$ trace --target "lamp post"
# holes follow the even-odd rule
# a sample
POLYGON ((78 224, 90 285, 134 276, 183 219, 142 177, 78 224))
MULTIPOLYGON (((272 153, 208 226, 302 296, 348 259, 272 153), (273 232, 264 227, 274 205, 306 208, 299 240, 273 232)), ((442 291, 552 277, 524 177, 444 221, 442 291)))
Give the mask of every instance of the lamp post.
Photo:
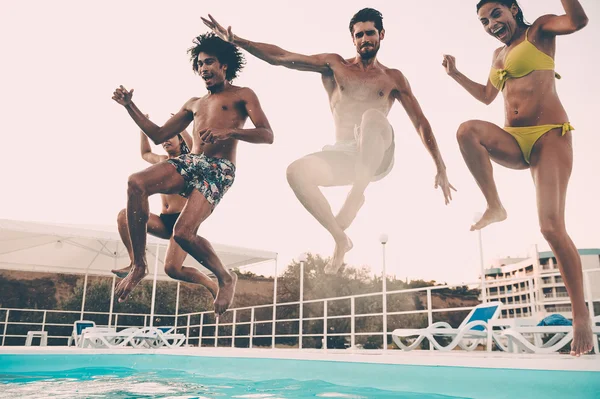
MULTIPOLYGON (((482 303, 487 303, 487 295, 485 285, 485 269, 483 252, 482 233, 481 229, 477 230, 479 252, 480 264, 480 269, 481 291, 481 295, 482 303)), ((476 223, 482 218, 483 214, 479 212, 476 212, 473 217, 473 222, 476 223)))
POLYGON ((299 304, 299 349, 302 349, 303 345, 303 302, 304 280, 304 267, 308 257, 306 253, 302 253, 298 256, 298 260, 300 263, 300 281, 299 304))
POLYGON ((379 238, 379 240, 382 246, 382 297, 383 319, 383 350, 386 351, 387 349, 387 340, 388 336, 387 325, 387 283, 386 260, 386 252, 385 247, 387 243, 389 238, 386 233, 382 233, 379 238))
POLYGON ((151 303, 151 312, 149 325, 153 328, 154 318, 155 304, 156 300, 157 278, 159 264, 160 248, 160 244, 157 243, 156 245, 155 262, 153 280, 152 290, 151 303))
POLYGON ((274 275, 273 297, 272 320, 272 348, 275 348, 276 323, 277 309, 277 300, 278 278, 278 260, 277 256, 275 260, 274 275))

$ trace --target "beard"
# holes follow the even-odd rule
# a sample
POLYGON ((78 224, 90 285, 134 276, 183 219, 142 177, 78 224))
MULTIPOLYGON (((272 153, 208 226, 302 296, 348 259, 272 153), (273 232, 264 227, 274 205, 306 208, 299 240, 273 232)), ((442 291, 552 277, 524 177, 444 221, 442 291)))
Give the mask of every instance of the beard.
POLYGON ((379 49, 379 48, 378 44, 377 46, 362 48, 358 52, 362 60, 367 60, 371 59, 375 57, 379 49))

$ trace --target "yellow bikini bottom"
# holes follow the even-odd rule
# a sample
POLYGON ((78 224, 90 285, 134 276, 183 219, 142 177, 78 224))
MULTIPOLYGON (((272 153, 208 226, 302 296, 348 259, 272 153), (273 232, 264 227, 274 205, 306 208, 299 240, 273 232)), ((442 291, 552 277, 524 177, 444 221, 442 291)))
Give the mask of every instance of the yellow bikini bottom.
POLYGON ((562 128, 562 135, 565 135, 569 131, 574 130, 573 125, 572 127, 568 121, 562 124, 555 124, 521 127, 504 127, 504 130, 510 134, 516 139, 525 159, 527 163, 530 163, 530 157, 533 146, 539 138, 549 131, 556 128, 562 128))

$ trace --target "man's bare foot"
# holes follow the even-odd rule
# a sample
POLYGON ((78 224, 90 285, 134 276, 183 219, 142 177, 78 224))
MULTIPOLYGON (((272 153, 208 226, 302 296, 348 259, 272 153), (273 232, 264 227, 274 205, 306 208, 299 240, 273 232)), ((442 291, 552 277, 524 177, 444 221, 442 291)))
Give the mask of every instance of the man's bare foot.
POLYGON ((218 284, 211 281, 212 284, 208 285, 205 285, 205 288, 209 291, 213 298, 214 301, 217 297, 219 291, 219 287, 218 284))
POLYGON ((333 257, 331 261, 325 266, 324 271, 327 274, 336 274, 344 263, 344 255, 348 252, 353 248, 353 244, 349 237, 345 235, 344 239, 339 242, 336 241, 336 245, 333 257))
POLYGON ((595 337, 592 331, 591 321, 589 317, 574 319, 573 324, 573 339, 571 345, 571 350, 570 355, 578 357, 589 352, 593 349, 593 341, 595 337))
POLYGON ((130 272, 124 279, 120 281, 115 290, 115 294, 118 298, 118 302, 124 302, 129 294, 139 283, 147 274, 147 267, 143 266, 139 267, 133 266, 130 272))
POLYGON ((231 280, 226 282, 219 281, 219 289, 216 298, 214 302, 214 306, 215 312, 218 316, 223 314, 229 307, 233 301, 235 292, 236 285, 238 278, 236 273, 230 272, 231 280))
POLYGON ((130 264, 130 265, 124 268, 120 269, 112 269, 111 272, 117 276, 117 277, 122 278, 126 277, 128 275, 132 268, 132 264, 130 264))
POLYGON ((481 218, 478 222, 471 226, 471 231, 479 230, 485 227, 490 224, 503 221, 507 218, 507 214, 505 210, 502 206, 497 207, 492 207, 487 209, 481 218))
POLYGON ((365 198, 364 194, 353 194, 351 191, 342 207, 336 216, 336 220, 340 228, 344 231, 350 226, 356 217, 358 212, 365 203, 365 198))

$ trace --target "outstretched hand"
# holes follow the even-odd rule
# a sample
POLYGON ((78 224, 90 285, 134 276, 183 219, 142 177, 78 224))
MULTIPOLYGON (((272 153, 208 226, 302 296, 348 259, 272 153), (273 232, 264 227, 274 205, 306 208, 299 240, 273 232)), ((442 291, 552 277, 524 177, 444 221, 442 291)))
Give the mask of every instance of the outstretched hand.
POLYGON ((121 85, 114 91, 112 99, 121 105, 126 106, 132 103, 132 97, 134 90, 135 89, 131 89, 131 91, 129 91, 121 85))
POLYGON ((449 204, 452 198, 451 190, 458 191, 449 183, 447 175, 445 170, 438 172, 435 178, 435 182, 434 187, 436 190, 439 186, 441 188, 444 195, 446 205, 449 204))
POLYGON ((230 26, 226 29, 222 26, 208 13, 208 19, 201 17, 202 20, 206 26, 210 28, 213 32, 215 34, 223 40, 230 43, 233 43, 234 36, 230 26))
POLYGON ((449 75, 453 75, 457 73, 458 71, 456 67, 456 60, 454 56, 448 55, 443 55, 443 60, 442 65, 445 69, 447 74, 449 75))

